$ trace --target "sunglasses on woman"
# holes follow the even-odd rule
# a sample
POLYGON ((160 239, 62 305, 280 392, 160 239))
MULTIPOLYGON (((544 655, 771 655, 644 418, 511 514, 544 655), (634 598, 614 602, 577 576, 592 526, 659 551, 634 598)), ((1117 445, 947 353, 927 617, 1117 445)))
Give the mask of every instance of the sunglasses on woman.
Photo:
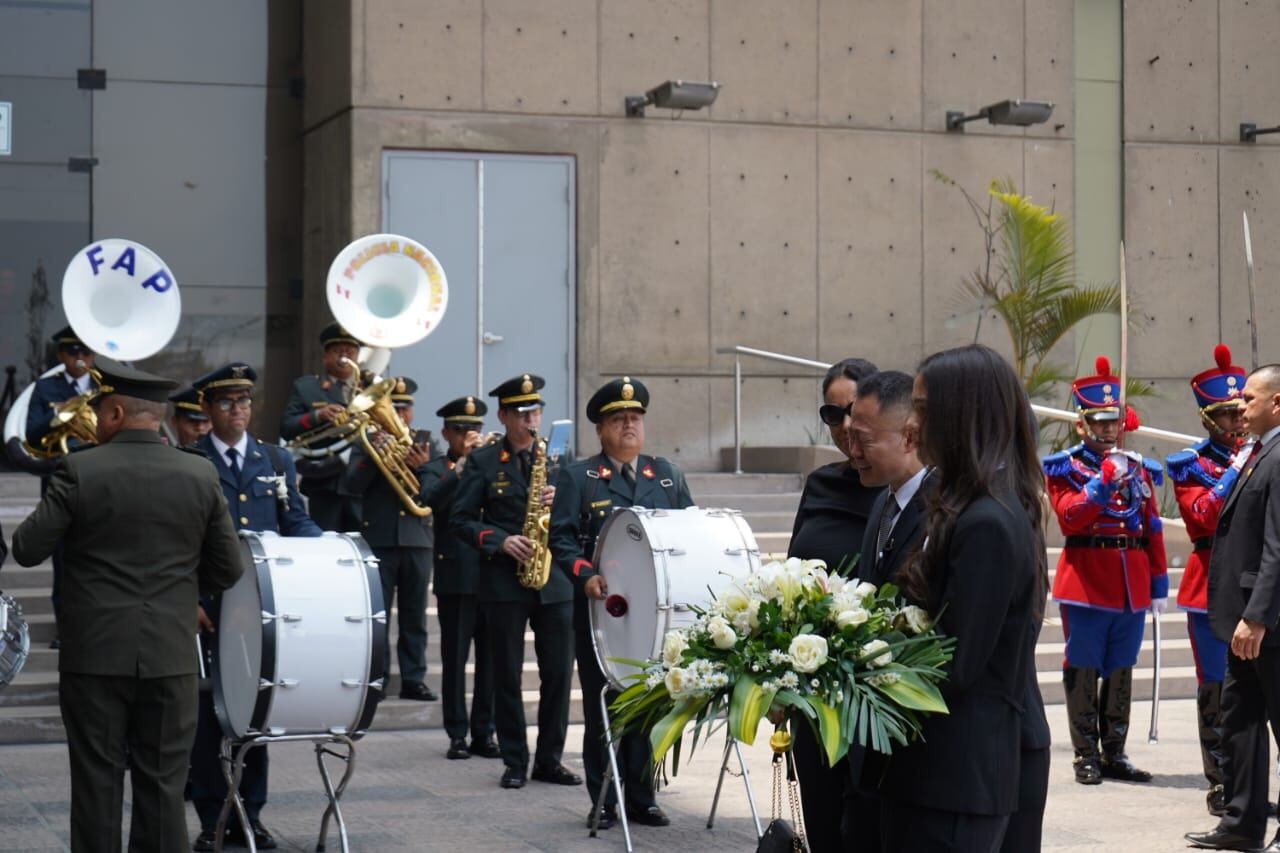
POLYGON ((829 426, 838 426, 842 424, 845 418, 851 415, 851 411, 854 403, 852 402, 843 407, 830 404, 825 404, 819 407, 819 416, 823 423, 829 426))

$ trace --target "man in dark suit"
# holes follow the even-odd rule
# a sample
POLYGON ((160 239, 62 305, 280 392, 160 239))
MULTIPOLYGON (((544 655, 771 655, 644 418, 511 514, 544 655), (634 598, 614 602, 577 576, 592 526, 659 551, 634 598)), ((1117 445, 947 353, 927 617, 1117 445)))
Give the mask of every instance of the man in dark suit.
MULTIPOLYGON (((356 361, 362 343, 335 322, 321 330, 320 339, 323 349, 324 375, 304 375, 294 381, 280 424, 281 438, 288 440, 332 422, 335 416, 344 411, 357 392, 360 375, 356 361)), ((348 456, 344 453, 303 460, 298 465, 302 493, 308 498, 308 513, 323 530, 351 531, 360 529, 361 515, 356 500, 338 494, 339 481, 347 463, 348 456)))
MULTIPOLYGON (((499 385, 489 393, 499 399, 498 417, 506 431, 503 441, 472 451, 456 494, 451 522, 456 535, 481 553, 481 577, 477 598, 485 611, 493 652, 496 728, 505 768, 500 784, 504 788, 523 788, 527 777, 554 784, 579 785, 583 780, 561 764, 567 729, 573 655, 572 610, 573 587, 567 575, 552 568, 548 581, 539 591, 521 585, 517 576, 519 564, 534 554, 531 540, 523 535, 534 446, 534 431, 540 427, 543 402, 539 392, 546 382, 540 377, 525 373, 499 385), (529 756, 522 691, 525 625, 532 626, 540 681, 537 742, 532 773, 528 774, 529 756)), ((556 489, 546 486, 541 505, 549 509, 556 489)))
MULTIPOLYGON (((431 578, 433 535, 432 519, 411 514, 362 445, 354 447, 338 488, 339 496, 354 498, 362 513, 360 532, 376 554, 385 605, 389 614, 394 600, 397 608, 398 634, 397 653, 401 683, 399 698, 421 701, 434 701, 439 697, 425 684, 427 633, 426 611, 427 593, 431 578)), ((403 462, 419 479, 418 500, 420 504, 430 483, 424 468, 431 453, 424 434, 414 433, 414 444, 406 451, 403 462)), ((407 427, 413 422, 413 398, 418 383, 409 378, 399 378, 391 395, 392 405, 407 427)), ((388 643, 384 671, 390 673, 390 647, 388 643)), ((371 441, 380 442, 387 438, 383 433, 375 433, 371 441)))
POLYGON ((99 363, 105 389, 97 404, 99 446, 66 457, 58 466, 37 510, 14 532, 13 547, 17 562, 30 567, 49 557, 57 543, 63 542, 66 568, 59 693, 71 764, 71 844, 73 851, 119 848, 125 767, 129 768, 133 789, 130 849, 174 853, 189 844, 181 795, 196 724, 198 662, 195 641, 198 595, 229 588, 243 572, 241 553, 213 467, 199 456, 165 446, 157 433, 165 414, 165 399, 176 383, 103 359, 99 363))
MULTIPOLYGON (((1244 388, 1244 428, 1258 439, 1247 453, 1238 453, 1232 465, 1240 472, 1220 511, 1210 560, 1208 599, 1210 620, 1215 636, 1230 645, 1222 697, 1226 813, 1212 831, 1185 835, 1192 846, 1209 849, 1259 849, 1265 841, 1268 801, 1268 722, 1273 731, 1280 731, 1280 453, 1276 452, 1280 430, 1280 365, 1266 365, 1250 373, 1244 388)), ((1280 832, 1265 848, 1265 853, 1280 853, 1280 832)))
POLYGON ((480 581, 480 553, 456 537, 450 526, 451 509, 460 479, 472 452, 484 443, 480 432, 487 404, 470 396, 454 399, 435 412, 444 422, 442 433, 448 451, 431 459, 424 468, 424 493, 433 511, 435 550, 434 590, 440 627, 442 716, 450 744, 446 757, 452 760, 467 760, 473 755, 489 758, 501 758, 501 752, 494 738, 493 713, 493 681, 488 631, 483 609, 477 605, 477 592, 480 581), (466 662, 473 644, 475 650, 473 691, 469 721, 466 697, 466 662))
MULTIPOLYGON (((596 391, 586 406, 587 419, 595 424, 602 452, 565 467, 559 475, 551 519, 550 542, 556 566, 575 586, 574 626, 576 654, 585 722, 583 758, 591 804, 597 801, 608 757, 600 695, 607 682, 596 657, 588 612, 588 598, 602 600, 607 596, 607 586, 591 562, 600 530, 613 510, 632 506, 679 509, 694 505, 684 475, 667 459, 640 454, 644 444, 644 418, 651 396, 642 382, 628 377, 609 382, 596 391)), ((665 826, 671 822, 655 800, 648 736, 633 733, 622 738, 617 747, 618 770, 625 784, 627 818, 649 826, 665 826)), ((616 822, 616 793, 607 790, 598 823, 606 829, 616 822)))
MULTIPOLYGON (((899 567, 916 548, 923 533, 928 471, 918 459, 916 437, 908 428, 913 377, 899 371, 881 371, 860 381, 852 413, 850 429, 851 463, 865 487, 885 487, 871 507, 860 558, 853 571, 856 578, 879 586, 892 580, 899 567)), ((878 756, 855 744, 851 747, 847 759, 852 785, 846 796, 845 836, 864 839, 869 849, 879 849, 880 804, 874 793, 885 764, 878 756)))
MULTIPOLYGON (((56 355, 65 372, 39 379, 35 382, 28 405, 25 435, 27 444, 34 449, 41 449, 41 440, 51 432, 54 416, 65 403, 96 388, 97 384, 90 372, 93 367, 95 355, 79 338, 68 325, 51 336, 57 348, 56 355)), ((59 609, 62 568, 62 549, 58 547, 51 556, 53 571, 51 598, 56 620, 59 609)), ((50 481, 49 473, 41 476, 41 496, 45 494, 50 481)), ((51 648, 58 648, 61 642, 55 637, 51 644, 51 648)))
MULTIPOLYGON (((211 430, 196 442, 195 449, 207 457, 215 468, 236 530, 271 531, 286 536, 321 536, 322 530, 307 516, 297 489, 293 460, 287 450, 261 442, 248 432, 256 370, 242 362, 232 362, 195 381, 204 414, 210 419, 211 430)), ((221 728, 216 718, 210 693, 201 694, 197 735, 191 753, 191 799, 203 827, 193 847, 198 851, 214 850, 217 819, 228 792, 220 762, 221 728)), ((249 751, 239 789, 258 849, 273 849, 277 844, 259 818, 268 794, 268 748, 264 746, 249 751)), ((217 600, 202 600, 201 629, 206 632, 205 648, 213 647, 217 600)), ((242 841, 244 832, 236 817, 229 821, 226 841, 242 841)))

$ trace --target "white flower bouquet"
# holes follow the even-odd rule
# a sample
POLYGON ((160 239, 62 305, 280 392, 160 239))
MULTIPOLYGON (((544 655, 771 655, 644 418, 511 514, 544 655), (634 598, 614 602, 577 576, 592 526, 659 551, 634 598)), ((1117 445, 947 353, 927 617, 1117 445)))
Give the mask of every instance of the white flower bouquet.
POLYGON ((945 679, 943 668, 950 659, 955 640, 941 636, 923 609, 906 604, 891 583, 880 587, 828 574, 824 562, 794 559, 770 563, 719 592, 692 626, 667 633, 659 661, 620 661, 643 669, 611 705, 615 736, 634 731, 648 732, 657 766, 674 746, 673 772, 677 771, 684 729, 694 722, 693 747, 709 725, 726 716, 733 738, 752 744, 760 721, 772 710, 795 709, 812 727, 831 765, 840 759, 854 741, 878 752, 891 753, 894 743, 904 745, 919 733, 923 714, 948 712, 937 684, 945 679))

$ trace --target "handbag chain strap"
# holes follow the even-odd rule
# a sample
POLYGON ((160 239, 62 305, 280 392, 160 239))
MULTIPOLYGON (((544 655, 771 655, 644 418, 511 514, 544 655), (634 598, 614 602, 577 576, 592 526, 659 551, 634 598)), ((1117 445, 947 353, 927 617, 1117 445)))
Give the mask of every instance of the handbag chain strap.
POLYGON ((771 820, 777 820, 781 817, 783 794, 783 777, 785 771, 787 794, 794 834, 793 841, 793 853, 805 853, 808 849, 803 821, 798 780, 795 770, 794 757, 791 753, 792 741, 789 732, 779 727, 770 738, 770 745, 773 751, 771 820))

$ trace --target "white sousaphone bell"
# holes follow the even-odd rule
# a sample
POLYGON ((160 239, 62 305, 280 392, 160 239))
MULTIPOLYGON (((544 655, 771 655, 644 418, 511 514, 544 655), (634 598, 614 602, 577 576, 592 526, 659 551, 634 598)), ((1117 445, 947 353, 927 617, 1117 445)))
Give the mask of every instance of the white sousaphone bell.
MULTIPOLYGON (((125 239, 109 238, 96 241, 78 251, 69 263, 63 276, 62 301, 65 315, 74 332, 92 352, 123 361, 141 360, 157 353, 166 345, 176 331, 181 316, 181 300, 175 276, 158 255, 139 243, 125 239)), ((28 407, 34 387, 34 382, 20 394, 6 417, 4 431, 6 449, 11 459, 25 467, 37 461, 24 445, 28 407)), ((62 364, 42 374, 42 378, 63 372, 62 364)))
POLYGON ((448 301, 448 284, 443 268, 435 256, 423 245, 408 237, 392 234, 374 234, 356 239, 339 252, 330 266, 326 282, 327 301, 333 316, 344 329, 367 345, 360 358, 367 368, 380 366, 365 359, 390 359, 377 351, 412 345, 435 330, 445 315, 448 301))

